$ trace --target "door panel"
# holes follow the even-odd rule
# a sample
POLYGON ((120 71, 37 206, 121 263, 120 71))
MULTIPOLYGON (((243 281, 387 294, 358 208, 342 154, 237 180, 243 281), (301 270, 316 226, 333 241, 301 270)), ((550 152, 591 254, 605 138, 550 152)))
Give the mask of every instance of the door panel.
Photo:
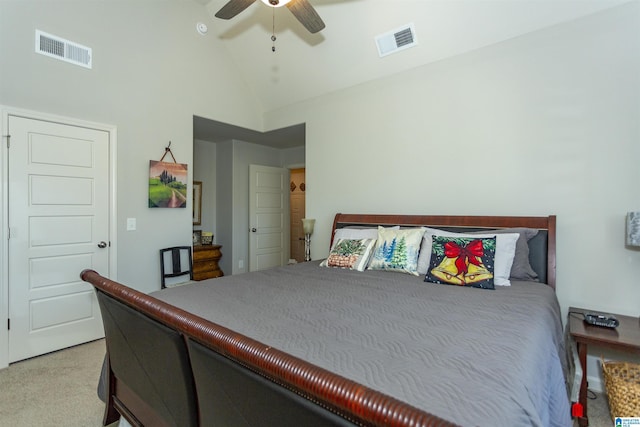
POLYGON ((34 289, 50 286, 57 286, 74 282, 77 278, 76 271, 81 271, 87 265, 92 265, 92 258, 91 254, 72 255, 32 259, 30 264, 31 284, 34 289))
POLYGON ((99 248, 97 243, 109 240, 109 134, 104 131, 19 117, 9 116, 9 127, 11 142, 9 150, 9 309, 11 325, 9 333, 9 361, 12 362, 103 337, 102 322, 94 292, 90 285, 80 280, 79 274, 86 267, 109 274, 109 248, 99 248))
POLYGON ((30 155, 32 164, 37 164, 55 166, 67 166, 91 168, 93 163, 93 156, 94 152, 86 140, 70 138, 53 134, 45 130, 46 133, 42 134, 34 132, 29 134, 30 155))
MULTIPOLYGON (((282 212, 277 212, 275 213, 261 213, 257 214, 256 219, 256 223, 258 227, 264 229, 262 230, 266 232, 272 230, 279 231, 282 229, 284 220, 282 212)), ((264 208, 267 206, 262 205, 258 202, 257 206, 264 208)), ((277 209, 280 210, 280 208, 277 209)))
POLYGON ((90 206, 92 202, 92 180, 84 178, 54 177, 56 176, 33 176, 30 183, 31 193, 31 202, 33 206, 42 205, 79 205, 90 206))
POLYGON ((250 178, 249 193, 250 197, 249 214, 249 222, 251 231, 249 237, 249 271, 255 271, 285 264, 285 226, 286 210, 285 202, 287 169, 255 165, 250 165, 250 178))
POLYGON ((257 238, 256 248, 259 250, 265 251, 263 250, 279 249, 282 247, 281 242, 281 233, 261 233, 257 238))
POLYGON ((30 247, 32 251, 38 251, 39 247, 44 247, 43 251, 49 252, 52 245, 74 245, 76 248, 71 247, 63 248, 55 248, 61 251, 70 250, 75 252, 78 245, 92 243, 92 229, 93 227, 92 218, 84 216, 67 216, 63 217, 38 217, 30 218, 28 225, 30 247))
POLYGON ((89 290, 65 295, 54 296, 50 298, 43 298, 39 300, 31 302, 32 324, 32 331, 37 331, 41 329, 59 326, 82 320, 91 319, 94 314, 91 303, 93 291, 89 290))

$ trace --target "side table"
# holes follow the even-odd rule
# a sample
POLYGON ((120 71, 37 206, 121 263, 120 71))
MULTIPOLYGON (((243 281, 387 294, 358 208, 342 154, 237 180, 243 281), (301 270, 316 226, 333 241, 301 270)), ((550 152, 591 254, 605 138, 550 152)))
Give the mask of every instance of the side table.
POLYGON ((569 307, 569 333, 576 343, 582 373, 582 377, 579 394, 579 402, 583 408, 583 416, 578 418, 580 427, 588 427, 587 396, 587 346, 591 344, 604 348, 625 352, 640 353, 640 321, 638 317, 620 315, 581 308, 569 307), (621 322, 617 328, 613 329, 585 324, 582 313, 613 315, 621 322))

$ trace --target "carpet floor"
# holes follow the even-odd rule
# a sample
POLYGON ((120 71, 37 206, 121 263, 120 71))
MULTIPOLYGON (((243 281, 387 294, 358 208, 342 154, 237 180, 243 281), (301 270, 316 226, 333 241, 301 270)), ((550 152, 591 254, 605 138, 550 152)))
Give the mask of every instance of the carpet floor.
MULTIPOLYGON (((12 364, 7 368, 0 371, 0 427, 97 427, 102 426, 104 403, 98 399, 96 391, 99 375, 105 351, 104 339, 88 343, 12 364)), ((606 395, 595 393, 588 403, 590 427, 611 427, 613 423, 610 417, 606 395)), ((117 427, 116 422, 108 427, 117 427)))
POLYGON ((102 426, 104 403, 98 399, 96 391, 99 375, 105 351, 104 339, 96 341, 15 363, 0 372, 0 427, 50 427, 54 426, 83 427, 102 426))

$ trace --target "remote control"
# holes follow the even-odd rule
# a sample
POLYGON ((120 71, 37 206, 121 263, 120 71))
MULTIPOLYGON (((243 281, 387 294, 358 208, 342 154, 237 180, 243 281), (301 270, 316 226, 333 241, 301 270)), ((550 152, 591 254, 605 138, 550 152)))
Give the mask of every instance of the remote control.
POLYGON ((586 324, 597 326, 609 328, 615 328, 619 325, 619 321, 613 316, 608 316, 596 314, 588 313, 584 313, 584 320, 586 324))

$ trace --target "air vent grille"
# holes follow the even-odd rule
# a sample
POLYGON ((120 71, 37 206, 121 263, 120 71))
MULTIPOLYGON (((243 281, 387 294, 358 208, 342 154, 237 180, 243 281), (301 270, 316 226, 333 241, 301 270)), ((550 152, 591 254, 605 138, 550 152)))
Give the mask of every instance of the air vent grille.
POLYGON ((415 29, 412 23, 392 31, 380 35, 375 37, 376 43, 378 50, 379 56, 382 57, 417 45, 417 39, 415 35, 415 29))
POLYGON ((395 39, 397 47, 401 47, 410 44, 414 42, 413 34, 411 28, 407 28, 405 29, 400 31, 394 34, 395 39))
POLYGON ((52 35, 36 29, 35 38, 35 51, 40 54, 58 59, 90 69, 92 68, 92 49, 74 42, 69 41, 57 36, 52 35))

